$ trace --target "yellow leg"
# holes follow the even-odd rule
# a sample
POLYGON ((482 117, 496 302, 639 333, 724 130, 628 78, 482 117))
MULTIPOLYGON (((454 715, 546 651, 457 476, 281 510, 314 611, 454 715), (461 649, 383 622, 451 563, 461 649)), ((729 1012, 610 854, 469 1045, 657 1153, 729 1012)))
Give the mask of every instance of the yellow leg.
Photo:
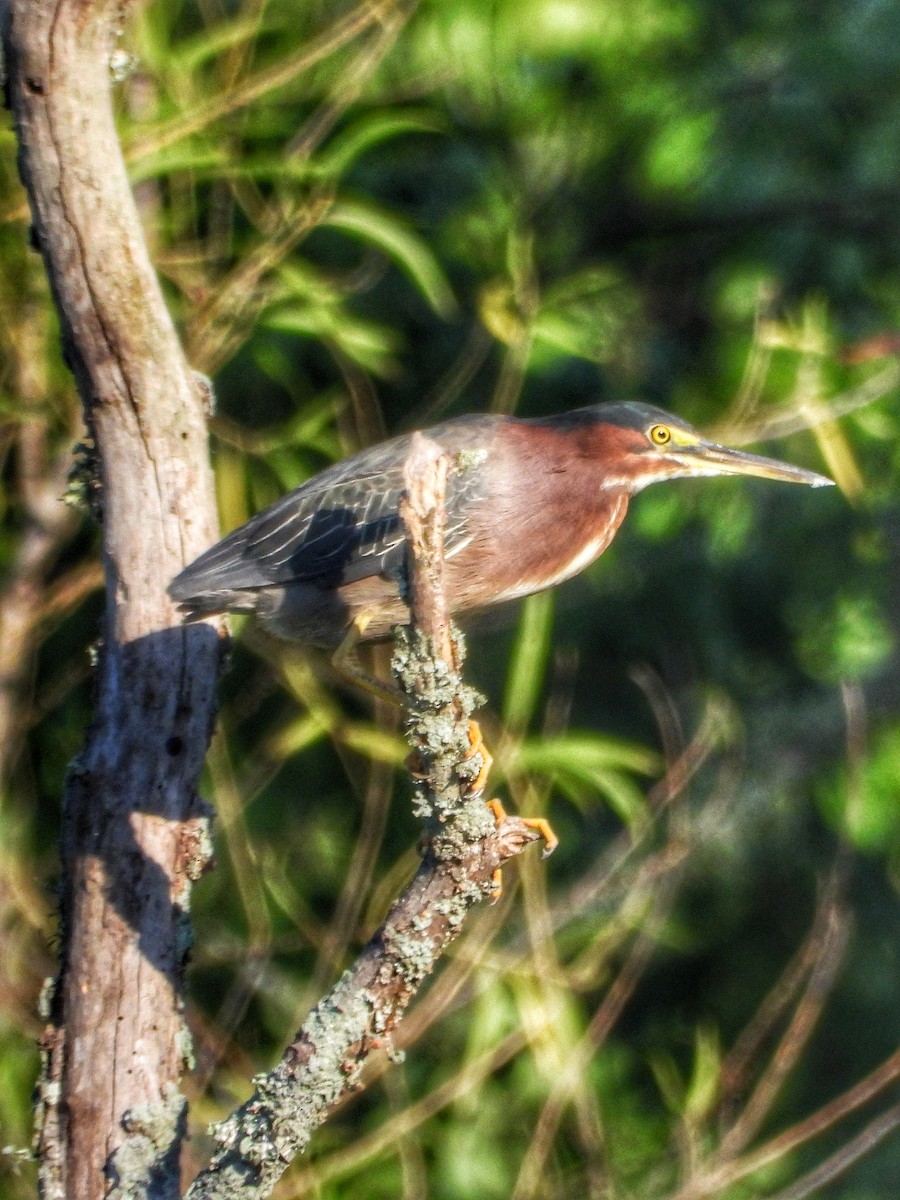
MULTIPOLYGON (((332 656, 332 664, 339 675, 373 695, 399 707, 405 707, 409 700, 398 688, 379 679, 363 668, 356 658, 356 650, 367 628, 378 614, 378 610, 373 608, 359 613, 353 620, 345 636, 332 656)), ((469 720, 469 735, 470 747, 464 757, 464 762, 478 754, 481 758, 481 765, 476 776, 466 785, 466 794, 470 797, 476 796, 484 790, 491 767, 494 761, 484 742, 478 721, 469 720)), ((407 767, 414 776, 423 777, 418 760, 414 752, 407 758, 407 767)))
MULTIPOLYGON (((502 896, 503 886, 502 868, 498 867, 492 871, 490 890, 490 904, 496 904, 502 896)), ((486 802, 486 806, 493 814, 496 826, 500 827, 507 816, 506 810, 499 799, 494 799, 486 802)))
POLYGON ((356 650, 368 626, 377 615, 377 609, 368 609, 357 615, 353 620, 345 636, 332 656, 332 663, 337 673, 345 679, 373 695, 390 703, 396 707, 403 707, 405 699, 399 689, 379 679, 361 665, 356 657, 356 650))
POLYGON ((491 812, 494 817, 496 827, 499 828, 506 819, 508 815, 501 801, 495 798, 486 802, 486 806, 491 812))
POLYGON ((503 890, 502 869, 497 866, 492 874, 490 889, 490 903, 495 905, 501 897, 503 890))

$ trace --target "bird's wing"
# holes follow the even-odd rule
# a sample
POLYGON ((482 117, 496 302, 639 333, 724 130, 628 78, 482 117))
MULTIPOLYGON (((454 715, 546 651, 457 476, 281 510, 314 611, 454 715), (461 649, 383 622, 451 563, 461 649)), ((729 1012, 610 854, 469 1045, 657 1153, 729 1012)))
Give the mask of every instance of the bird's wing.
MULTIPOLYGON (((403 468, 409 449, 409 437, 401 437, 374 447, 330 467, 247 522, 207 551, 176 578, 169 590, 175 599, 187 600, 202 593, 281 586, 294 582, 321 581, 332 587, 370 576, 390 574, 399 569, 404 557, 405 532, 397 510, 403 487, 403 468)), ((452 472, 448 485, 445 554, 450 555, 468 537, 467 514, 479 484, 479 472, 463 468, 452 472)), ((477 440, 477 422, 450 422, 432 431, 436 436, 451 430, 448 451, 468 450, 477 440)))
POLYGON ((241 551, 242 560, 249 560, 263 576, 263 583, 283 583, 324 578, 337 584, 388 571, 396 565, 402 551, 403 530, 397 510, 402 486, 402 467, 374 472, 370 475, 334 480, 310 490, 297 492, 272 506, 244 527, 241 551))

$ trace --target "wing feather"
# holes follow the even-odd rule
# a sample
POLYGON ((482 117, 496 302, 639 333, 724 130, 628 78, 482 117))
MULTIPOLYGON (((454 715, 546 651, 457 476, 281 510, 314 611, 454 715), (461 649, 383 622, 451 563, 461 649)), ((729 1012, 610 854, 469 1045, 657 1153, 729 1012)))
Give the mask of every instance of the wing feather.
MULTIPOLYGON (((245 523, 195 560, 170 585, 169 592, 178 601, 189 601, 201 595, 284 586, 296 582, 318 582, 330 588, 374 575, 391 575, 399 569, 405 555, 405 535, 398 509, 410 439, 403 436, 363 451, 325 470, 245 523)), ((479 471, 465 469, 452 473, 448 485, 448 525, 445 538, 448 557, 470 535, 467 517, 481 487, 479 471)), ((428 433, 452 452, 481 448, 495 427, 498 419, 483 415, 447 422, 428 433)))

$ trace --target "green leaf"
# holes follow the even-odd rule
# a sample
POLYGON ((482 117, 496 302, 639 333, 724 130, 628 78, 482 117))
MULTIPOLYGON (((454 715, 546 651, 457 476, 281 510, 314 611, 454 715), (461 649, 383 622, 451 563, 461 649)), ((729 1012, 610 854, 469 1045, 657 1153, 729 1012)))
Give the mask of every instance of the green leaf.
POLYGON ((357 202, 341 201, 332 207, 323 223, 348 233, 376 246, 388 255, 411 279, 437 314, 445 319, 452 317, 456 310, 456 302, 449 284, 437 260, 425 243, 406 223, 384 210, 357 202))
POLYGON ((503 712, 505 725, 513 731, 519 731, 526 728, 534 713, 540 694, 552 645, 551 639, 554 605, 553 592, 548 590, 528 597, 523 603, 520 622, 507 678, 503 712))
POLYGON ((900 772, 900 739, 894 729, 887 727, 878 733, 869 752, 854 771, 843 766, 829 783, 820 785, 818 792, 820 806, 830 821, 859 849, 867 852, 896 854, 900 849, 900 806, 897 801, 900 772))
POLYGON ((180 71, 187 75, 195 74, 208 62, 228 50, 253 40, 258 37, 265 27, 259 16, 255 15, 227 21, 220 21, 192 37, 167 47, 170 69, 180 71))
POLYGON ((643 791, 630 776, 634 775, 653 776, 662 768, 659 756, 647 748, 625 740, 588 734, 569 733, 557 737, 529 739, 522 742, 512 754, 508 767, 509 774, 531 772, 547 776, 579 806, 587 806, 592 795, 600 795, 630 829, 644 824, 648 818, 643 791))
POLYGON ((660 191, 684 191, 702 180, 709 158, 709 147, 715 131, 714 117, 712 113, 704 112, 683 115, 663 124, 658 135, 648 147, 645 163, 646 176, 651 187, 660 191))
POLYGON ((395 355, 399 347, 398 337, 392 329, 352 316, 345 310, 340 312, 321 306, 302 306, 298 304, 279 306, 265 313, 259 324, 271 329, 300 335, 331 343, 364 369, 380 376, 387 376, 393 373, 396 363, 395 355))
POLYGON ((685 1105, 685 1084, 675 1058, 671 1054, 656 1050, 648 1055, 648 1062, 658 1089, 669 1112, 676 1115, 682 1115, 685 1105))
POLYGON ((861 679, 871 676, 887 659, 895 648, 895 637, 890 624, 875 598, 866 594, 844 593, 828 606, 817 604, 797 605, 791 615, 791 621, 797 631, 798 654, 805 667, 812 676, 830 683, 861 679))
POLYGON ((685 1096, 685 1108, 687 1113, 695 1122, 703 1120, 711 1111, 718 1097, 721 1077, 721 1048, 718 1030, 714 1027, 701 1025, 695 1031, 695 1047, 693 1071, 685 1096))
POLYGON ((339 177, 367 150, 390 138, 407 133, 437 133, 443 131, 445 125, 432 113, 426 110, 404 109, 369 114, 355 122, 333 138, 315 158, 315 168, 317 173, 327 178, 339 177))

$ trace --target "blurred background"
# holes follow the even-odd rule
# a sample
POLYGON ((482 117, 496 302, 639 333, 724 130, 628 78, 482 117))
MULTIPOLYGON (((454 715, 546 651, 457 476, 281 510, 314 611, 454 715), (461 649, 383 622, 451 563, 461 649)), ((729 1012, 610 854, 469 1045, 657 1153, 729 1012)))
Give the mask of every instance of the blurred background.
MULTIPOLYGON (((468 675, 487 697, 483 724, 497 759, 491 785, 511 810, 550 816, 562 845, 545 864, 532 852, 507 869, 503 899, 474 917, 398 1034, 405 1062, 375 1064, 367 1090, 343 1106, 284 1179, 280 1196, 409 1200, 758 1197, 887 1200, 900 1184, 898 1012, 900 840, 900 503, 900 175, 900 9, 888 0, 820 0, 816 4, 715 0, 374 0, 360 5, 279 0, 157 0, 137 13, 113 59, 121 135, 149 241, 193 366, 216 384, 211 436, 223 529, 229 529, 336 458, 387 435, 477 409, 539 416, 610 398, 646 398, 724 439, 831 475, 840 486, 825 493, 732 479, 666 484, 640 495, 612 549, 576 580, 469 631, 468 675)), ((187 1017, 195 1040, 189 1175, 209 1153, 206 1126, 244 1098, 320 995, 371 933, 418 861, 398 721, 339 685, 324 658, 273 644, 239 619, 202 792, 216 808, 216 868, 195 887, 187 1017)), ((54 970, 56 850, 62 782, 91 716, 91 660, 102 604, 91 458, 16 172, 10 122, 0 133, 0 505, 0 1192, 14 1200, 34 1194, 29 1148, 42 980, 54 970)))

